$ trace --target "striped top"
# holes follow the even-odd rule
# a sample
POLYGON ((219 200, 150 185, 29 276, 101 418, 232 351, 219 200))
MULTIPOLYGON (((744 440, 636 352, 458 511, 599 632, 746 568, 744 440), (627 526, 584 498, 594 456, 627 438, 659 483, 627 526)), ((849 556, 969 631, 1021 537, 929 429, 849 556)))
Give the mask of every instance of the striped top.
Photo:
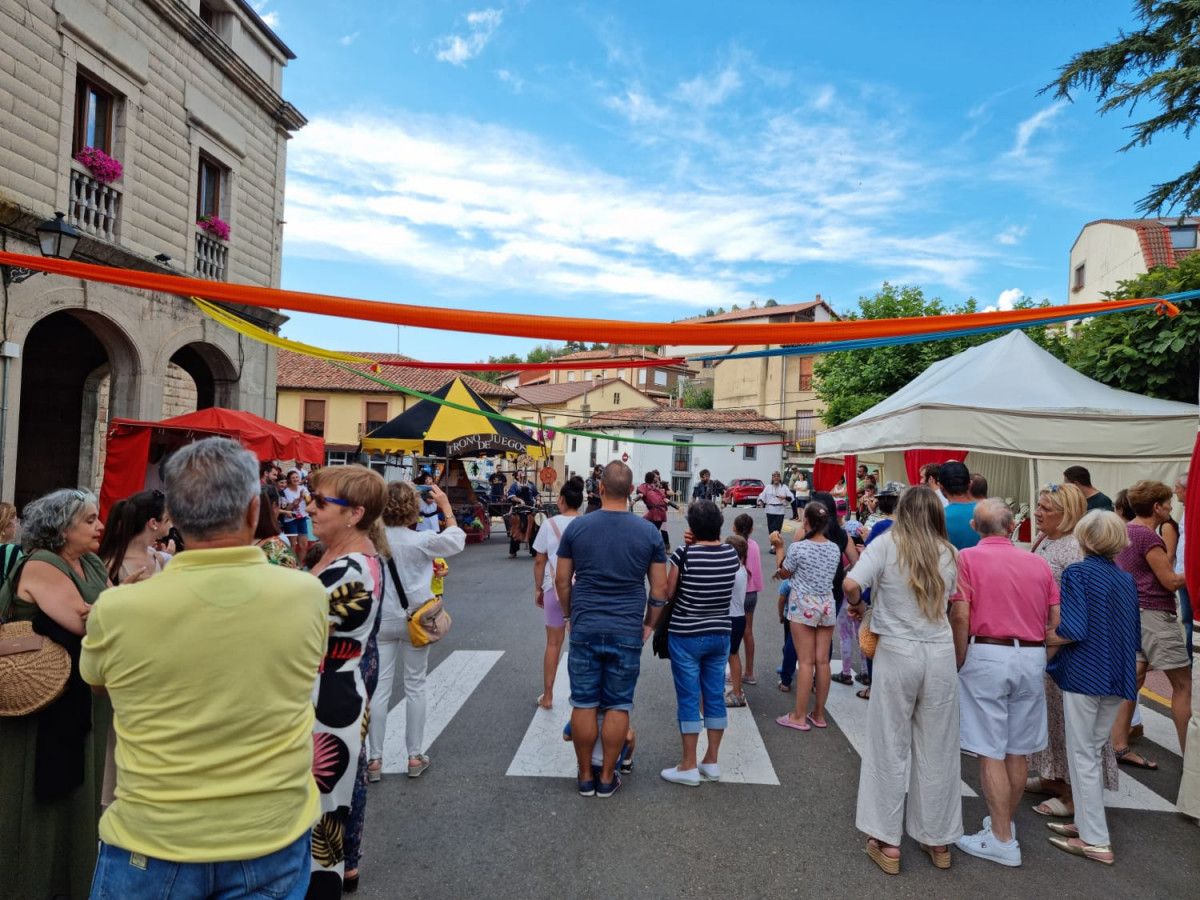
POLYGON ((1056 631, 1058 635, 1075 642, 1061 647, 1047 666, 1047 672, 1063 691, 1099 696, 1118 696, 1131 701, 1137 700, 1136 655, 1141 646, 1141 632, 1138 593, 1133 577, 1102 556, 1086 556, 1082 561, 1069 566, 1064 570, 1061 581, 1061 622, 1056 631))
POLYGON ((737 572, 741 566, 736 550, 728 544, 712 545, 698 545, 677 548, 670 558, 670 563, 678 569, 685 549, 686 556, 675 606, 668 629, 669 633, 681 636, 694 636, 714 634, 729 634, 731 629, 730 614, 731 599, 737 572))

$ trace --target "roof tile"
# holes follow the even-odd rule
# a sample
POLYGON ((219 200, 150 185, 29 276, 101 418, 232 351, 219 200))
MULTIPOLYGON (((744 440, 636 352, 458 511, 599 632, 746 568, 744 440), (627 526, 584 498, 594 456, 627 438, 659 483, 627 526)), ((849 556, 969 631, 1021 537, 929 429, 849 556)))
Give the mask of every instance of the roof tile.
MULTIPOLYGON (((338 367, 327 361, 291 351, 280 349, 277 360, 277 388, 366 393, 396 393, 393 389, 375 381, 338 367)), ((453 370, 408 368, 403 366, 384 366, 379 377, 413 390, 430 393, 457 377, 483 397, 511 398, 517 395, 511 390, 453 370)), ((409 361, 413 358, 402 355, 352 351, 355 355, 379 361, 409 361)), ((369 365, 348 363, 347 367, 364 372, 369 372, 369 365)))
POLYGON ((750 409, 734 409, 706 410, 660 406, 656 408, 636 408, 606 412, 592 417, 588 424, 593 427, 620 426, 687 428, 709 431, 737 431, 767 434, 781 434, 784 429, 777 423, 750 409))

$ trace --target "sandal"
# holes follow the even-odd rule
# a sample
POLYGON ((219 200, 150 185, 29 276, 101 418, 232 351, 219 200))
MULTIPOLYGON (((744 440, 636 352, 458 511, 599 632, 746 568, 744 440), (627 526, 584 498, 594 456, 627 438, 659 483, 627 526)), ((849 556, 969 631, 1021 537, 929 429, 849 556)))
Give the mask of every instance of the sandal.
POLYGON ((1046 795, 1051 793, 1044 788, 1041 776, 1031 776, 1027 778, 1024 791, 1033 794, 1046 795))
POLYGON ((777 724, 784 727, 800 731, 810 731, 812 726, 806 721, 802 723, 798 723, 792 720, 789 714, 786 713, 776 719, 777 724))
POLYGON ((1058 835, 1069 837, 1079 837, 1078 827, 1073 823, 1047 822, 1047 827, 1058 835))
POLYGON ((1070 806, 1059 797, 1052 797, 1033 807, 1033 811, 1043 816, 1052 817, 1073 817, 1074 813, 1073 802, 1070 806))
POLYGON ((854 683, 854 678, 850 675, 843 673, 839 673, 831 676, 831 681, 845 685, 850 685, 854 683))
POLYGON ((382 759, 374 759, 369 761, 367 769, 368 783, 377 783, 381 781, 382 771, 382 759))
POLYGON ((1154 771, 1158 769, 1158 764, 1142 755, 1132 751, 1129 747, 1118 750, 1114 749, 1114 753, 1118 764, 1154 771))
POLYGON ((899 849, 883 844, 875 838, 868 838, 866 851, 868 855, 886 874, 897 875, 900 871, 900 860, 899 856, 892 857, 885 854, 884 849, 899 849))
POLYGON ((812 713, 808 713, 806 716, 806 720, 813 726, 819 729, 825 729, 827 726, 827 722, 818 722, 814 717, 812 713))
POLYGON ((778 685, 778 690, 782 692, 787 693, 791 691, 791 685, 781 682, 778 685))
POLYGON ((860 673, 855 676, 855 680, 865 686, 869 686, 871 683, 871 677, 865 673, 860 673))
POLYGON ((920 848, 929 855, 931 860, 936 867, 942 869, 949 869, 951 866, 951 854, 948 846, 944 846, 940 849, 931 845, 919 844, 920 848))
POLYGON ((870 700, 870 689, 869 685, 866 689, 860 690, 856 692, 856 697, 866 700, 870 700))
POLYGON ((1059 849, 1074 855, 1086 858, 1110 866, 1114 864, 1115 858, 1111 845, 1088 845, 1081 843, 1072 843, 1076 838, 1053 837, 1048 839, 1052 845, 1059 849))

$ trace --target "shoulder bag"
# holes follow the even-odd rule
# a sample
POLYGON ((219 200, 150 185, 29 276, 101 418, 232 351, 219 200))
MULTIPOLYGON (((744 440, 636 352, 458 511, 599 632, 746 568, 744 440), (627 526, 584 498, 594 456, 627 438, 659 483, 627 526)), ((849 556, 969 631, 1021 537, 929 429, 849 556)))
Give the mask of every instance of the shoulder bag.
POLYGON ((668 632, 670 623, 677 600, 682 588, 683 577, 686 571, 687 548, 683 547, 680 552, 679 576, 674 593, 667 601, 662 610, 652 636, 652 651, 655 656, 664 659, 670 660, 668 632))
MULTIPOLYGON (((32 622, 20 621, 0 625, 0 716, 22 716, 41 710, 56 701, 66 690, 71 671, 71 659, 66 649, 54 641, 33 631, 32 622)), ((15 600, 20 577, 26 560, 21 560, 0 588, 0 623, 8 618, 15 600)))
POLYGON ((387 569, 396 587, 398 597, 407 617, 407 625, 412 645, 418 648, 441 640, 449 630, 452 622, 451 617, 444 610, 443 601, 435 598, 428 601, 414 612, 410 612, 408 600, 393 558, 389 557, 387 561, 387 569))

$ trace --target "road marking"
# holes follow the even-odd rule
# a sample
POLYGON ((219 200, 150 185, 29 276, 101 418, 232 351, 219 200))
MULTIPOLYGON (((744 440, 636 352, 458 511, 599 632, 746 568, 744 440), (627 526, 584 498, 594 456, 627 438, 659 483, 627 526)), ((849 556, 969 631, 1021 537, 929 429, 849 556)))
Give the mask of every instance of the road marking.
MULTIPOLYGON (((853 689, 836 683, 831 685, 826 705, 827 712, 861 758, 866 742, 867 710, 871 701, 865 701, 857 697, 853 689)), ((961 782, 961 792, 963 797, 974 797, 978 796, 968 784, 961 782)), ((909 781, 906 770, 905 782, 909 781)))
MULTIPOLYGON (((1178 734, 1173 720, 1169 715, 1161 713, 1145 704, 1139 704, 1142 720, 1144 737, 1157 744, 1168 752, 1180 756, 1178 734)), ((1170 704, 1167 700, 1165 708, 1170 709, 1170 704)))
MULTIPOLYGON (((573 745, 562 739, 562 731, 570 717, 567 656, 564 652, 557 670, 552 710, 536 709, 528 729, 507 771, 506 775, 565 778, 575 777, 577 766, 573 745)), ((728 724, 722 741, 719 760, 722 783, 780 785, 778 779, 749 706, 728 710, 728 724)), ((698 754, 702 756, 707 746, 707 736, 701 733, 698 754)), ((643 757, 643 751, 634 750, 635 762, 643 757)))
MULTIPOLYGON (((427 701, 427 708, 423 752, 430 747, 502 655, 504 651, 454 651, 434 670, 428 674, 425 685, 427 701)), ((389 710, 383 753, 383 771, 388 774, 407 772, 407 750, 405 732, 407 700, 403 699, 389 710)))

